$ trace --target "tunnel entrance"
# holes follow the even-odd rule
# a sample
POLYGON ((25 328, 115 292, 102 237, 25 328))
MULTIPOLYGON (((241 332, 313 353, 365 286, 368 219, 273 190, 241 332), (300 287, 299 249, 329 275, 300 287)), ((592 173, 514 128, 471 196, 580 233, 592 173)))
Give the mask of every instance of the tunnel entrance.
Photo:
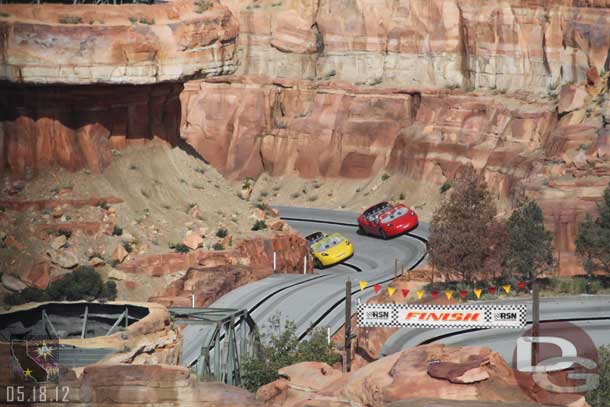
POLYGON ((61 339, 85 339, 100 336, 108 336, 123 329, 145 317, 149 312, 147 308, 133 305, 90 303, 83 302, 81 303, 47 303, 31 309, 0 314, 0 341, 7 341, 25 339, 35 336, 43 336, 61 339))

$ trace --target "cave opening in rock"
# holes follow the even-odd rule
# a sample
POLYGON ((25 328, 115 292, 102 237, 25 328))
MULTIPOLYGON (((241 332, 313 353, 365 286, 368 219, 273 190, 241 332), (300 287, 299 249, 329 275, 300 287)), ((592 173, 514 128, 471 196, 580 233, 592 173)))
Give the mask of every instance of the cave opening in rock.
POLYGON ((149 310, 145 307, 128 304, 108 304, 80 302, 76 303, 48 303, 29 309, 0 314, 0 341, 7 341, 18 339, 23 339, 34 336, 55 336, 59 339, 82 338, 84 325, 84 338, 89 338, 106 335, 110 332, 114 333, 140 320, 149 314, 149 310), (127 318, 119 319, 126 312, 127 318))
POLYGON ((184 86, 181 82, 167 82, 156 84, 130 85, 27 85, 2 82, 0 88, 0 174, 5 170, 18 179, 57 166, 73 171, 87 169, 99 174, 112 160, 112 150, 120 150, 131 145, 140 145, 148 140, 159 139, 166 141, 173 147, 180 147, 190 154, 202 158, 180 138, 181 109, 180 96, 184 86))

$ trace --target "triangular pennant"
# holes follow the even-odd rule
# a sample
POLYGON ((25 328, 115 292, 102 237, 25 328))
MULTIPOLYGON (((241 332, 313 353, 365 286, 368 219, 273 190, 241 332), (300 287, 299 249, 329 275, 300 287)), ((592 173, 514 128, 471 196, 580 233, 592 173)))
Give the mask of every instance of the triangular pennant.
POLYGON ((460 296, 463 300, 464 299, 467 297, 467 291, 465 290, 461 290, 460 292, 460 296))
POLYGON ((451 300, 453 296, 453 291, 447 290, 446 292, 445 290, 445 295, 448 300, 451 300))
POLYGON ((389 287, 387 288, 389 296, 390 296, 391 298, 394 293, 396 289, 392 287, 389 287))
POLYGON ((511 285, 507 284, 502 286, 504 287, 503 288, 507 295, 508 294, 509 294, 511 289, 511 285))
POLYGON ((523 289, 522 290, 526 288, 526 283, 523 281, 519 282, 518 285, 519 289, 523 289))
POLYGON ((437 298, 439 293, 437 292, 439 291, 433 290, 435 291, 431 291, 431 295, 433 299, 436 299, 437 298))
POLYGON ((422 290, 420 290, 416 292, 417 296, 417 298, 421 300, 424 294, 424 291, 422 290))
POLYGON ((380 284, 375 284, 373 288, 374 288, 375 293, 378 293, 381 289, 382 288, 380 284))
POLYGON ((410 290, 405 288, 401 289, 403 297, 404 298, 406 298, 409 294, 410 290))
POLYGON ((489 291, 491 295, 495 295, 496 291, 496 287, 491 287, 490 286, 489 291))
POLYGON ((473 290, 478 300, 479 299, 480 299, 482 293, 482 289, 478 289, 478 288, 473 290))
POLYGON ((367 287, 368 283, 369 282, 363 281, 361 280, 359 283, 361 291, 365 289, 367 287))

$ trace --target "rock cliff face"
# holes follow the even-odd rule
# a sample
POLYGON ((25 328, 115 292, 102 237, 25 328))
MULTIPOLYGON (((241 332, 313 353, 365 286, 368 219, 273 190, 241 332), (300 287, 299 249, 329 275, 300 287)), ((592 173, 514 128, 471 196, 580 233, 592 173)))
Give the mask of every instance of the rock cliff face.
POLYGON ((58 165, 72 171, 86 168, 93 172, 101 172, 111 161, 111 149, 118 149, 133 144, 141 143, 156 137, 174 144, 178 141, 180 106, 178 99, 183 85, 176 83, 162 84, 133 86, 129 85, 52 86, 18 85, 0 85, 0 144, 0 169, 5 169, 16 177, 24 177, 58 165))
POLYGON ((609 104, 605 96, 607 92, 606 77, 590 84, 579 84, 574 91, 563 91, 559 98, 539 99, 517 94, 405 88, 382 88, 360 87, 343 83, 263 79, 259 77, 236 76, 188 82, 181 97, 184 108, 182 137, 225 175, 236 178, 259 175, 264 171, 276 176, 290 174, 306 178, 325 177, 368 178, 383 170, 426 183, 442 184, 456 175, 466 165, 472 165, 485 177, 498 200, 501 211, 507 211, 516 197, 526 194, 537 198, 543 207, 548 225, 555 231, 557 248, 563 273, 573 273, 579 270, 573 244, 577 224, 585 213, 593 208, 595 199, 600 196, 610 177, 607 155, 609 104), (570 112, 558 112, 557 102, 570 112))
POLYGON ((101 83, 124 84, 149 84, 183 79, 194 74, 216 75, 233 71, 233 55, 238 24, 228 9, 216 1, 208 1, 209 8, 203 10, 190 0, 173 0, 153 5, 139 4, 115 6, 81 5, 2 5, 2 11, 8 15, 0 20, 0 79, 19 83, 90 84, 101 83))
POLYGON ((293 79, 333 78, 359 84, 380 84, 384 86, 449 87, 470 87, 514 91, 521 90, 543 94, 561 84, 584 80, 588 67, 606 68, 610 39, 610 14, 608 1, 553 0, 488 2, 483 0, 420 0, 396 3, 392 2, 323 0, 316 3, 302 1, 282 2, 264 1, 251 4, 229 2, 232 11, 239 15, 241 28, 240 51, 243 73, 293 79))

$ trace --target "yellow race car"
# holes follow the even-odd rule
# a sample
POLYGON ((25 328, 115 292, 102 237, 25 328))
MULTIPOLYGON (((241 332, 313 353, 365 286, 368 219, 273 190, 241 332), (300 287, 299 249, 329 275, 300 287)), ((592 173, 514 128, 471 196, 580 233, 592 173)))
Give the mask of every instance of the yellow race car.
POLYGON ((314 259, 314 266, 317 268, 323 268, 340 262, 352 256, 353 254, 353 244, 346 238, 338 233, 328 234, 321 232, 316 232, 306 236, 306 240, 308 241, 311 253, 314 259))

